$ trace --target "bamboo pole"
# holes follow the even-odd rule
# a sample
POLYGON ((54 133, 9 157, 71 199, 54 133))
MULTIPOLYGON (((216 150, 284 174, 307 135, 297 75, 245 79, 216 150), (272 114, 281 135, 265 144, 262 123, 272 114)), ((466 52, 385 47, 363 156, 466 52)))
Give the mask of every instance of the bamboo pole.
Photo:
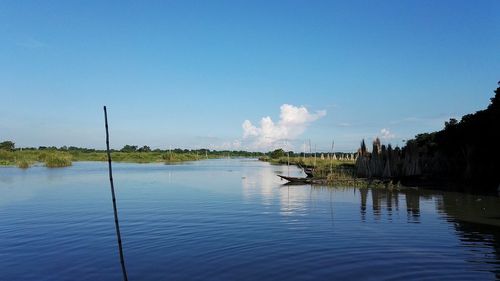
POLYGON ((314 167, 316 167, 316 158, 317 148, 315 143, 315 145, 314 149, 315 147, 314 152, 314 167))
MULTIPOLYGON (((331 157, 330 160, 330 174, 332 174, 332 170, 334 169, 332 169, 333 163, 333 157, 331 157)), ((334 140, 332 140, 332 146, 331 150, 333 156, 334 153, 334 140)))
POLYGON ((285 146, 287 149, 287 164, 288 174, 288 178, 290 175, 290 158, 288 146, 287 140, 285 140, 285 146))
POLYGON ((128 281, 123 252, 122 246, 122 242, 119 225, 117 208, 116 204, 116 200, 114 186, 112 174, 112 163, 109 145, 109 133, 108 129, 107 110, 105 105, 104 108, 105 125, 106 133, 106 144, 107 150, 108 166, 110 183, 111 189, 113 206, 116 232, 118 243, 119 253, 120 257, 120 261, 124 280, 128 281))

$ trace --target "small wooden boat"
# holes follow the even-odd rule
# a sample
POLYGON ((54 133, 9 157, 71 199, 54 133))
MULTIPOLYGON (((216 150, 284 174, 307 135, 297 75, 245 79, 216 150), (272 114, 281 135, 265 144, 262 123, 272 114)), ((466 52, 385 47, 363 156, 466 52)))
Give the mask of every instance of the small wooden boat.
POLYGON ((296 177, 292 177, 280 175, 276 175, 279 177, 291 183, 299 183, 304 184, 302 183, 308 184, 313 183, 313 180, 310 178, 296 177))
POLYGON ((313 167, 301 166, 299 163, 298 166, 299 168, 303 169, 304 173, 306 174, 307 178, 311 178, 313 177, 314 169, 313 167))

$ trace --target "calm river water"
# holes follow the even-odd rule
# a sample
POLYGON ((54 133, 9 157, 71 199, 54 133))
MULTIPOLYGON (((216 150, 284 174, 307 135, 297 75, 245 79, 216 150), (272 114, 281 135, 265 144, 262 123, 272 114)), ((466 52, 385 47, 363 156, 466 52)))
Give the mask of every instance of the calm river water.
MULTIPOLYGON (((126 264, 130 280, 494 280, 500 278, 500 200, 496 197, 411 189, 395 191, 284 185, 275 174, 300 175, 296 167, 274 166, 251 159, 219 159, 175 165, 153 164, 114 164, 114 174, 126 264)), ((72 167, 56 169, 36 167, 25 170, 14 168, 0 168, 0 280, 122 280, 115 233, 112 206, 106 162, 76 162, 72 167)))

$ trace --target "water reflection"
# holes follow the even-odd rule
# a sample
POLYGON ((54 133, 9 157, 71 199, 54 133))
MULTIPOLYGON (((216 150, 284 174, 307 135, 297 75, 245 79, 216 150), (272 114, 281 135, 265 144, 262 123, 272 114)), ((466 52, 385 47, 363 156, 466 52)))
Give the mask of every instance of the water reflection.
MULTIPOLYGON (((343 217, 343 206, 338 206, 338 203, 358 201, 360 223, 397 223, 401 224, 403 220, 411 224, 415 223, 420 224, 425 223, 431 227, 436 219, 440 220, 452 225, 461 247, 465 248, 469 255, 466 261, 478 267, 495 274, 496 278, 500 278, 500 201, 498 197, 470 195, 460 193, 423 190, 412 188, 405 188, 399 190, 339 187, 328 187, 305 185, 285 185, 276 178, 279 167, 268 166, 269 168, 260 169, 246 174, 242 182, 244 198, 261 200, 261 204, 266 205, 279 204, 279 214, 288 224, 299 225, 302 217, 311 215, 318 211, 328 212, 329 223, 332 227, 339 222, 345 223, 346 218, 343 217), (494 264, 493 270, 488 264, 494 264), (435 213, 442 215, 436 218, 435 213)), ((431 229, 422 239, 433 239, 433 234, 431 229)), ((381 231, 370 227, 371 231, 381 231)))
POLYGON ((303 186, 291 186, 285 185, 279 188, 279 199, 280 214, 284 216, 296 215, 305 213, 313 204, 314 199, 313 197, 313 193, 311 188, 303 188, 303 186))
POLYGON ((445 219, 453 225, 460 237, 462 245, 471 252, 476 252, 480 251, 483 255, 483 260, 474 259, 469 261, 477 264, 483 262, 493 263, 497 265, 493 271, 497 279, 500 279, 500 218, 499 201, 497 197, 487 196, 480 196, 456 193, 444 193, 437 202, 438 209, 445 215, 445 219))
POLYGON ((244 170, 242 178, 242 188, 243 196, 246 200, 250 200, 255 197, 259 197, 264 205, 270 205, 274 196, 274 190, 277 184, 276 182, 277 178, 275 174, 272 169, 261 169, 257 170, 253 169, 244 170))
MULTIPOLYGON (((394 213, 399 213, 400 198, 404 198, 406 206, 407 218, 408 222, 415 223, 419 223, 420 213, 420 205, 421 195, 418 190, 412 189, 396 190, 359 188, 360 198, 360 207, 361 221, 366 221, 367 209, 367 201, 371 198, 371 203, 373 216, 376 220, 380 220, 385 208, 385 212, 389 221, 391 220, 394 213)), ((424 199, 428 200, 429 198, 424 199)))
POLYGON ((370 212, 369 203, 371 200, 371 214, 376 222, 383 218, 391 222, 392 215, 399 213, 400 200, 405 202, 406 206, 407 222, 412 223, 421 223, 421 204, 427 203, 442 215, 442 219, 453 225, 462 247, 470 252, 470 257, 467 261, 494 273, 497 279, 500 279, 500 198, 492 196, 482 196, 451 192, 440 192, 428 190, 421 190, 409 188, 400 190, 375 189, 359 188, 360 210, 360 220, 365 223, 370 212), (489 268, 484 264, 495 264, 494 269, 489 268), (383 217, 384 209, 386 215, 383 217))
MULTIPOLYGON (((271 205, 276 197, 283 201, 283 193, 275 188, 280 186, 285 182, 276 175, 281 174, 288 173, 288 169, 291 176, 300 176, 301 170, 296 167, 274 166, 268 165, 256 170, 254 166, 243 167, 241 184, 243 196, 246 201, 250 200, 253 198, 260 198, 262 204, 267 205, 271 205)), ((292 193, 300 192, 301 188, 292 193)), ((300 197, 301 195, 296 195, 300 197)))
MULTIPOLYGON (((343 187, 305 186, 285 186, 275 174, 287 171, 286 166, 273 166, 253 160, 209 160, 200 163, 170 166, 154 165, 117 164, 115 179, 119 180, 119 205, 123 220, 124 249, 130 259, 130 275, 142 280, 334 280, 489 280, 500 279, 500 211, 500 199, 493 197, 411 189, 392 190, 343 187)), ((63 279, 82 280, 111 280, 120 278, 115 247, 115 233, 113 228, 106 174, 99 163, 77 163, 72 167, 51 171, 44 168, 31 169, 25 174, 19 169, 0 170, 0 250, 0 271, 4 280, 35 280, 48 279, 56 273, 63 279)), ((290 167, 291 175, 300 175, 300 171, 290 167)))

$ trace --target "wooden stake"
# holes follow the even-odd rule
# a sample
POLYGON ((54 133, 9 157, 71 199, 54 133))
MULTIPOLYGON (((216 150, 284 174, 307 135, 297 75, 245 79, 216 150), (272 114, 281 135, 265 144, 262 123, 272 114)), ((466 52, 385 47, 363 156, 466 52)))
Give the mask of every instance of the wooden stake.
POLYGON ((123 276, 124 280, 128 281, 127 273, 126 271, 123 252, 121 236, 120 231, 118 217, 114 187, 113 179, 112 174, 112 163, 109 145, 109 134, 108 130, 107 111, 106 106, 104 106, 105 127, 106 131, 106 142, 107 150, 108 164, 109 176, 111 188, 113 206, 116 232, 118 243, 120 259, 123 276))

